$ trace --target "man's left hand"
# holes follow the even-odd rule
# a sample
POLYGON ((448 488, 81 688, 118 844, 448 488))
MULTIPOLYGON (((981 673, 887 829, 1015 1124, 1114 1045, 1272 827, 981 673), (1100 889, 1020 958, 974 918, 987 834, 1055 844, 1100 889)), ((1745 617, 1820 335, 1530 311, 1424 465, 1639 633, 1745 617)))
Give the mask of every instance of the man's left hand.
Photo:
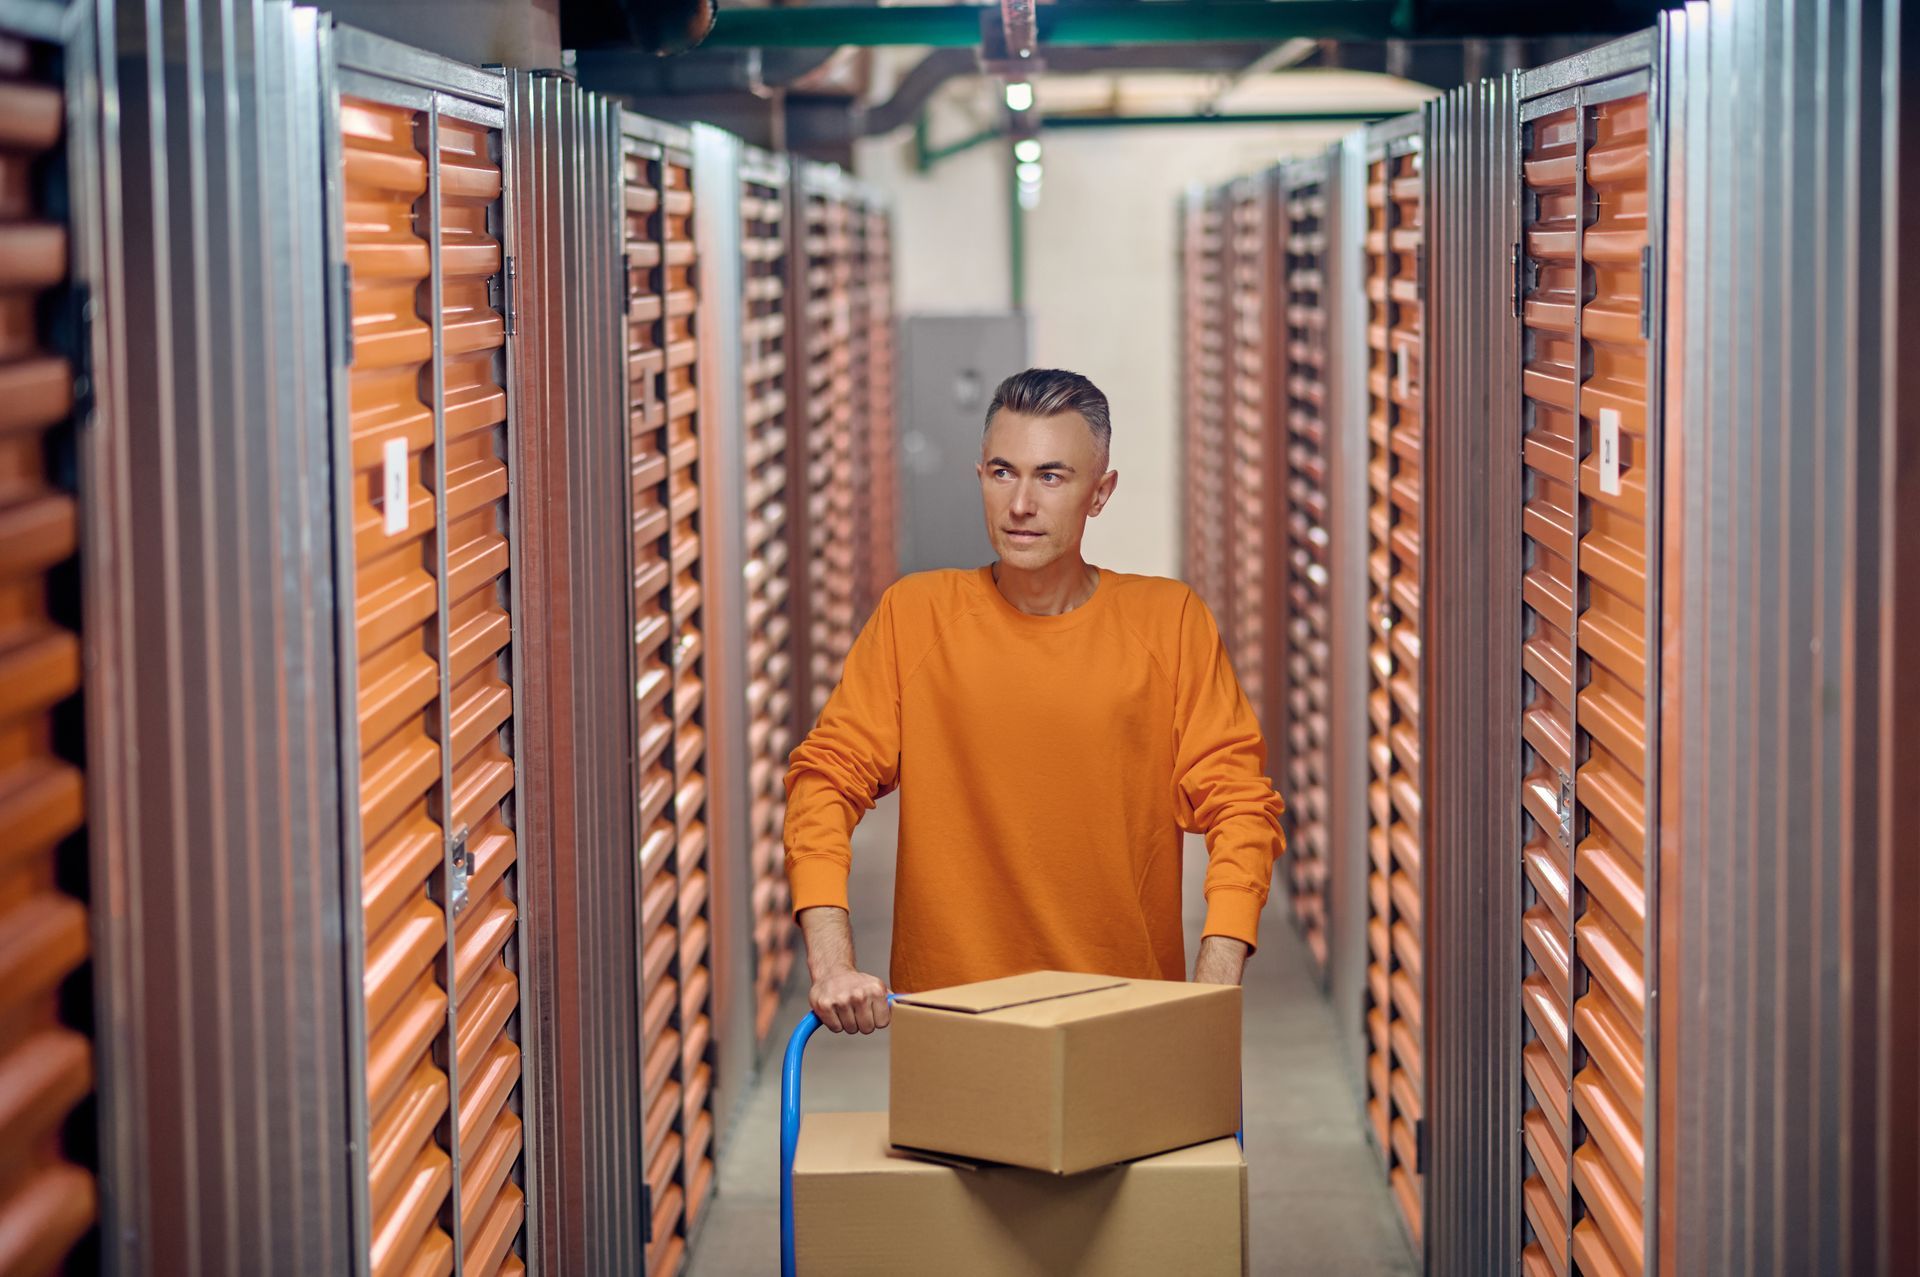
POLYGON ((1203 937, 1194 969, 1193 982, 1237 986, 1241 984, 1245 966, 1252 949, 1244 941, 1217 935, 1203 937))

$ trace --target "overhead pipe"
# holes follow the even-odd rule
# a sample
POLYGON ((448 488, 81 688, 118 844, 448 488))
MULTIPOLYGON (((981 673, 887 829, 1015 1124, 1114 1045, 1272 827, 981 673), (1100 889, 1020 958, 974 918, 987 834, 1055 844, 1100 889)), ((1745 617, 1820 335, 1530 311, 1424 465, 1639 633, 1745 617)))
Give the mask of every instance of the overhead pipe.
MULTIPOLYGON (((1595 5, 1484 3, 1447 8, 1379 0, 1186 0, 1180 3, 1093 2, 1034 6, 1038 46, 1049 49, 1079 46, 1157 45, 1244 40, 1268 45, 1294 39, 1360 41, 1611 34, 1644 27, 1660 6, 1653 0, 1616 0, 1595 5)), ((881 7, 799 6, 724 9, 706 43, 708 47, 816 47, 836 45, 970 47, 981 44, 983 15, 997 29, 998 10, 983 5, 948 5, 881 7)))

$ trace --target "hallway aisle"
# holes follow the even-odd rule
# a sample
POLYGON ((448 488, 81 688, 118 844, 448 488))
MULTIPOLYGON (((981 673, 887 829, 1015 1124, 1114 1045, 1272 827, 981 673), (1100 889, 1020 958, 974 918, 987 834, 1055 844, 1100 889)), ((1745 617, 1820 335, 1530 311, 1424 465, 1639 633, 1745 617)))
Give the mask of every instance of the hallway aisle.
MULTIPOLYGON (((1307 955, 1277 898, 1263 916, 1263 947, 1248 969, 1244 1061, 1252 1268, 1255 1277, 1394 1277, 1415 1272, 1375 1158, 1362 1131, 1359 1100, 1342 1068, 1333 1012, 1313 984, 1307 955)), ((693 1252, 690 1277, 756 1277, 778 1270, 778 1056, 750 1090, 720 1164, 720 1188, 693 1252)), ((856 831, 851 896, 858 955, 863 969, 884 973, 889 936, 897 800, 889 797, 856 831)), ((848 1039, 821 1031, 806 1056, 806 1110, 884 1110, 887 1102, 887 1050, 882 1037, 848 1039)), ((1189 964, 1202 923, 1204 858, 1198 839, 1189 839, 1186 892, 1189 964)), ((781 1044, 805 1010, 804 997, 796 992, 783 1011, 776 1034, 781 1044)))

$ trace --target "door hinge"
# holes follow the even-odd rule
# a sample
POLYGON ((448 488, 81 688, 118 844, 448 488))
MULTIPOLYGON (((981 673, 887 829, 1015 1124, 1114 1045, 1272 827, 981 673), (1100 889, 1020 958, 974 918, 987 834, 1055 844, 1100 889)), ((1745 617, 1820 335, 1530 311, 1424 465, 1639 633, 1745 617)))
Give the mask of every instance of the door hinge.
POLYGON ((1419 298, 1424 302, 1427 286, 1427 257, 1425 244, 1423 240, 1416 246, 1415 261, 1415 269, 1416 285, 1419 298))
POLYGON ((517 330, 516 298, 517 264, 514 255, 507 255, 504 259, 502 269, 491 281, 489 303, 502 314, 504 334, 513 335, 517 330))
POLYGON ((351 366, 354 361, 353 300, 353 281, 351 264, 342 262, 339 271, 339 302, 338 311, 340 323, 339 342, 344 365, 351 366))
POLYGON ((1524 290, 1524 261, 1522 256, 1520 243, 1516 241, 1511 248, 1512 315, 1517 318, 1522 315, 1522 305, 1524 290))
POLYGON ((89 286, 83 282, 75 282, 67 291, 66 303, 69 309, 66 319, 72 401, 71 418, 76 424, 85 425, 90 416, 94 395, 92 372, 92 332, 96 309, 89 286))
POLYGON ((462 828, 453 837, 449 895, 453 911, 457 914, 464 910, 468 902, 469 893, 468 888, 473 866, 469 842, 469 830, 462 828))
POLYGON ((641 1185, 642 1201, 643 1243, 650 1246, 654 1240, 653 1223, 653 1207, 651 1186, 647 1184, 641 1185))
POLYGON ((1415 1174, 1424 1174, 1429 1166, 1428 1121, 1423 1117, 1416 1120, 1414 1125, 1416 1166, 1412 1169, 1415 1174))
POLYGON ((1639 327, 1640 336, 1644 339, 1650 337, 1652 304, 1653 260, 1651 245, 1644 245, 1641 251, 1640 262, 1640 304, 1639 327))

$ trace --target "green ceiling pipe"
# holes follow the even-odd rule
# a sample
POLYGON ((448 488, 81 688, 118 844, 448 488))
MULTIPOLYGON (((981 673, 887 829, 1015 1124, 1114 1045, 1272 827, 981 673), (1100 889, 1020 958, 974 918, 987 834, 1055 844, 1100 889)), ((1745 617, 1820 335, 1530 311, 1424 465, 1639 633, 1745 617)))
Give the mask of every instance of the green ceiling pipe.
MULTIPOLYGON (((1162 3, 1098 3, 1037 5, 1038 35, 1043 46, 1159 45, 1227 41, 1275 43, 1293 38, 1375 40, 1403 36, 1397 0, 1188 0, 1162 3)), ((907 45, 970 47, 980 43, 982 15, 997 18, 997 9, 982 4, 884 7, 794 6, 759 8, 723 7, 704 47, 811 47, 907 45)))

